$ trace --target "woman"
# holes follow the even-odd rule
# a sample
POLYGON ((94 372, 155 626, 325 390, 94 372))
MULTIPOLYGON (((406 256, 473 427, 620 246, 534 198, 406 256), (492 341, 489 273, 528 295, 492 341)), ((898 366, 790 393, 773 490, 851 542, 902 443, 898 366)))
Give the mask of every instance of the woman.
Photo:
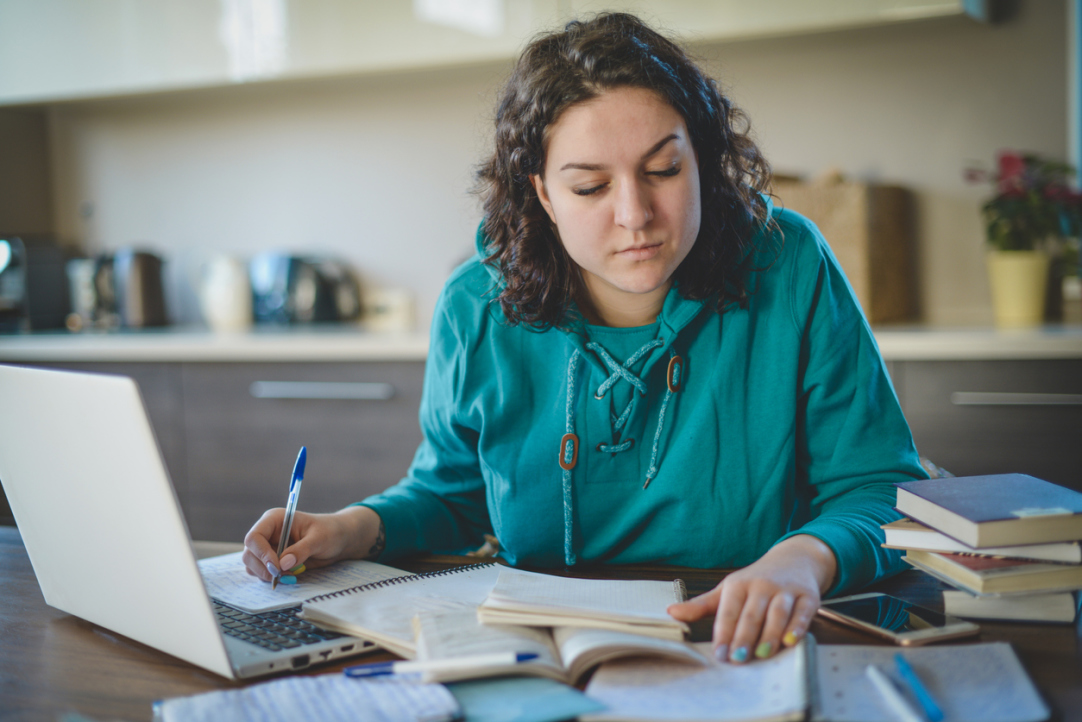
POLYGON ((297 515, 297 540, 278 561, 271 546, 280 533, 282 510, 268 511, 245 539, 248 570, 263 579, 302 562, 315 566, 343 558, 392 559, 401 554, 478 546, 484 533, 495 534, 509 563, 540 567, 592 562, 654 562, 710 568, 742 567, 707 594, 669 609, 684 622, 715 614, 714 643, 718 658, 742 662, 796 643, 806 632, 822 594, 848 592, 898 568, 898 556, 880 548, 880 525, 895 518, 892 483, 925 476, 869 328, 828 247, 812 224, 761 196, 770 181, 767 164, 747 134, 745 119, 678 47, 628 15, 609 13, 540 38, 526 48, 502 94, 496 118, 495 152, 478 173, 485 217, 478 234, 478 256, 455 271, 443 290, 433 321, 421 416, 424 439, 406 479, 381 494, 332 515, 297 515))

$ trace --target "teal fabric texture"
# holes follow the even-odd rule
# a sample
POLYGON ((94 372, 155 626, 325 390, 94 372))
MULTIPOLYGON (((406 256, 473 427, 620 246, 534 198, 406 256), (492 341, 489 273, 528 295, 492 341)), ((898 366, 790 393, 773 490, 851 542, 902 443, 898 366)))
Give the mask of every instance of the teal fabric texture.
POLYGON ((838 559, 838 574, 828 595, 846 593, 902 568, 899 552, 883 549, 880 525, 898 518, 893 483, 926 477, 872 333, 833 254, 815 226, 794 212, 770 208, 775 222, 759 233, 782 233, 779 256, 756 276, 748 307, 716 312, 713 303, 689 300, 671 288, 656 324, 638 329, 601 329, 580 323, 567 330, 509 326, 494 299, 499 278, 476 256, 459 267, 446 283, 435 310, 420 415, 424 439, 405 478, 382 493, 359 502, 374 509, 384 521, 387 545, 381 561, 421 551, 456 551, 481 545, 483 533, 495 534, 510 564, 549 567, 588 563, 661 563, 704 568, 733 568, 752 563, 776 543, 795 534, 811 534, 827 544, 838 559), (578 438, 574 448, 562 442, 570 431, 578 438))

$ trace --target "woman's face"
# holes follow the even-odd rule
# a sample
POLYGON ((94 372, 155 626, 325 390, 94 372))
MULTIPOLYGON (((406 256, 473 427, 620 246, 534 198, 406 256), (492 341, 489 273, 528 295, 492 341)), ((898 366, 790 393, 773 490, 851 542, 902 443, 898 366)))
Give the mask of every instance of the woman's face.
POLYGON ((692 248, 700 228, 701 208, 697 160, 682 116, 654 92, 637 88, 620 88, 568 108, 550 129, 544 175, 531 178, 544 208, 555 225, 564 248, 580 268, 589 298, 598 319, 611 325, 640 325, 654 321, 671 284, 671 276, 692 248))

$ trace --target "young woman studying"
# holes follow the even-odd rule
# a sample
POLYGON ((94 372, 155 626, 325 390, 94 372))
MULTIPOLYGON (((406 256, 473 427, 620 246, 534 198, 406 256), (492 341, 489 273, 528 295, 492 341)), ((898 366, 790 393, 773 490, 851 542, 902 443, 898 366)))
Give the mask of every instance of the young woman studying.
POLYGON ((477 236, 477 256, 452 273, 435 309, 420 418, 424 439, 405 478, 384 492, 334 514, 297 514, 293 544, 276 557, 283 510, 269 510, 245 539, 247 569, 263 579, 301 563, 316 566, 344 558, 392 559, 409 553, 476 548, 485 532, 496 535, 507 562, 537 568, 590 563, 663 563, 708 568, 740 568, 707 594, 669 608, 683 622, 713 615, 717 656, 741 663, 795 643, 805 634, 822 595, 849 592, 901 567, 897 553, 881 549, 881 524, 895 519, 893 482, 926 477, 866 320, 827 244, 812 224, 768 199, 769 166, 748 135, 745 118, 679 47, 627 14, 606 14, 534 40, 523 52, 501 96, 496 114, 495 149, 478 174, 485 215, 477 236))

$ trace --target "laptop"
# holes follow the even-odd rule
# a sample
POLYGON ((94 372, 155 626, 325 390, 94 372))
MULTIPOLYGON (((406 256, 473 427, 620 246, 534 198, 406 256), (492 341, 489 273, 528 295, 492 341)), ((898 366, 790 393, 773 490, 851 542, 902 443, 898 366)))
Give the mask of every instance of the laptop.
POLYGON ((228 678, 243 679, 292 670, 372 650, 372 643, 320 629, 296 617, 299 607, 288 607, 253 616, 209 597, 200 574, 190 536, 135 382, 128 377, 35 369, 0 365, 0 480, 47 604, 228 678))

